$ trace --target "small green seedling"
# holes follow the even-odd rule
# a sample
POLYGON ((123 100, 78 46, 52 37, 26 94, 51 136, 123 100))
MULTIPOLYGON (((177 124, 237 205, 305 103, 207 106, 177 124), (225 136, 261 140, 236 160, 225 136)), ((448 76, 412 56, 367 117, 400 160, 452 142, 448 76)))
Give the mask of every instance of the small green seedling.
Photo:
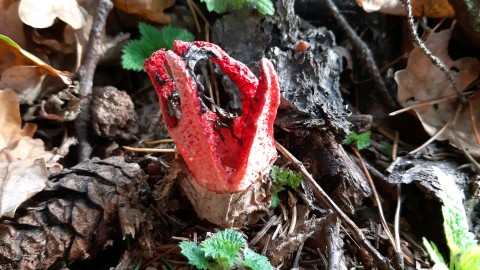
POLYGON ((272 200, 271 207, 276 208, 280 201, 278 193, 284 190, 286 186, 292 187, 294 189, 298 188, 302 181, 302 176, 299 172, 293 171, 289 169, 283 169, 277 166, 273 166, 271 171, 270 176, 272 180, 272 200))
POLYGON ((450 250, 450 262, 448 268, 444 259, 435 244, 423 238, 423 243, 429 254, 431 259, 434 263, 433 269, 442 270, 476 270, 480 269, 480 247, 475 239, 474 234, 470 232, 464 207, 462 201, 462 194, 458 189, 454 181, 450 178, 438 168, 434 167, 434 171, 437 176, 442 188, 441 198, 443 202, 442 211, 444 219, 444 227, 447 244, 450 250))
POLYGON ((181 253, 188 258, 189 263, 199 269, 219 270, 236 269, 271 270, 273 268, 267 258, 255 252, 248 248, 246 240, 243 238, 242 234, 232 229, 225 229, 204 240, 198 245, 190 241, 183 241, 180 243, 181 253))
POLYGON ((368 131, 367 132, 359 134, 355 132, 350 133, 342 142, 342 144, 347 145, 352 145, 352 144, 359 150, 361 150, 370 146, 371 140, 371 133, 372 132, 368 131))
POLYGON ((220 14, 223 13, 234 10, 247 9, 257 9, 261 14, 266 15, 273 15, 275 11, 274 6, 271 0, 200 0, 206 4, 208 11, 212 12, 213 11, 220 14))
POLYGON ((165 26, 160 30, 150 25, 141 22, 138 26, 140 34, 140 40, 130 40, 124 47, 122 53, 122 66, 124 69, 136 71, 143 71, 144 69, 143 65, 145 60, 154 52, 162 48, 173 50, 173 40, 193 41, 194 37, 191 33, 184 29, 170 26, 165 26))

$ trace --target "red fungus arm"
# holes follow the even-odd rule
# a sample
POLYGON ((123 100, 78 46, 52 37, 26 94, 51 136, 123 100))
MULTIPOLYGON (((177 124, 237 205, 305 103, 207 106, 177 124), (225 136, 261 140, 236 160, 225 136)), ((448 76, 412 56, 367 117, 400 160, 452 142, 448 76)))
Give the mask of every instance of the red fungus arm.
POLYGON ((175 41, 175 51, 160 51, 155 53, 146 61, 144 66, 153 83, 158 95, 163 117, 167 125, 168 130, 178 149, 194 178, 200 185, 212 191, 219 192, 234 192, 243 190, 260 179, 262 175, 266 173, 276 156, 276 152, 273 142, 273 124, 279 103, 280 94, 276 73, 271 63, 264 58, 261 62, 261 71, 260 82, 246 66, 230 57, 216 45, 204 42, 196 42, 188 43, 175 41), (198 50, 199 48, 211 52, 213 56, 212 61, 216 62, 237 86, 242 94, 243 115, 233 119, 234 137, 228 132, 219 133, 213 124, 219 117, 207 108, 202 107, 196 83, 182 58, 193 49, 198 50), (167 65, 173 77, 173 82, 169 78, 166 67, 167 65))

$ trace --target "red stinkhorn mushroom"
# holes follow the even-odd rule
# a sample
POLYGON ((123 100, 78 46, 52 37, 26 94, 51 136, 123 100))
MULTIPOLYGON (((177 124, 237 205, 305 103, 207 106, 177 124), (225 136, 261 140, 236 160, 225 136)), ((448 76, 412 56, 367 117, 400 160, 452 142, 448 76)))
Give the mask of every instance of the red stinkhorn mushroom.
POLYGON ((244 64, 233 59, 216 45, 200 41, 188 43, 175 40, 174 51, 159 50, 146 60, 144 66, 153 83, 159 98, 160 107, 167 129, 194 178, 200 186, 218 193, 231 193, 244 190, 259 180, 269 169, 277 154, 273 139, 273 125, 279 104, 280 94, 277 76, 272 63, 266 59, 260 60, 260 79, 258 80, 244 64), (242 95, 241 101, 243 110, 242 116, 228 118, 228 123, 222 119, 223 116, 208 109, 204 104, 197 88, 197 84, 191 63, 207 55, 214 62, 218 64, 225 74, 236 84, 242 95), (170 78, 169 71, 173 79, 170 78))

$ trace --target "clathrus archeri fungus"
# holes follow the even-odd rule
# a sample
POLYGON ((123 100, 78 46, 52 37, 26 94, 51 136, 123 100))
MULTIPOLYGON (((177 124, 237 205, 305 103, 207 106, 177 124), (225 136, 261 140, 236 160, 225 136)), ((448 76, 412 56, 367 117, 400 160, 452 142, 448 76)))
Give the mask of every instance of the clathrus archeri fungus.
POLYGON ((203 188, 220 193, 231 193, 244 190, 257 181, 268 171, 277 154, 274 144, 273 133, 273 125, 279 104, 280 96, 277 75, 271 62, 265 58, 260 61, 260 79, 256 78, 246 65, 233 59, 215 44, 199 41, 188 43, 180 41, 174 41, 174 51, 159 50, 146 60, 144 66, 152 81, 158 95, 161 110, 167 129, 194 178, 203 188), (209 59, 218 65, 236 86, 241 94, 241 112, 229 112, 214 104, 211 98, 205 97, 194 71, 197 61, 209 59), (209 104, 215 108, 215 112, 209 109, 209 104))

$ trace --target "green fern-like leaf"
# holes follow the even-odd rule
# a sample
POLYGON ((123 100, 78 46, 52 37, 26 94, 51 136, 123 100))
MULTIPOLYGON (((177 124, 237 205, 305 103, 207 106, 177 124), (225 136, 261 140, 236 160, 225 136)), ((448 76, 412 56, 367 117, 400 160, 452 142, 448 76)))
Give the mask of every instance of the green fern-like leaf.
POLYGON ((193 242, 189 241, 183 241, 180 243, 181 253, 188 258, 189 263, 193 265, 198 269, 207 269, 209 268, 209 264, 208 260, 205 255, 205 253, 198 245, 193 242))
POLYGON ((144 70, 143 65, 146 58, 150 57, 152 53, 162 48, 173 49, 173 40, 194 41, 194 36, 186 30, 181 28, 177 28, 170 26, 165 26, 160 30, 154 27, 144 23, 139 23, 140 40, 130 40, 124 47, 122 53, 122 65, 124 69, 138 71, 144 70))
POLYGON ((267 258, 267 257, 261 255, 255 252, 248 248, 245 248, 244 253, 243 267, 247 267, 254 270, 269 270, 274 269, 267 258))
POLYGON ((359 134, 358 134, 354 132, 350 133, 342 142, 342 144, 347 145, 354 144, 358 150, 360 150, 366 148, 370 146, 371 138, 371 133, 372 132, 368 131, 367 132, 359 134))
POLYGON ((303 179, 300 173, 292 170, 286 169, 282 169, 277 166, 273 166, 270 172, 270 176, 272 180, 272 196, 271 207, 276 208, 280 202, 278 195, 278 193, 285 190, 286 185, 296 189, 300 186, 303 179))
POLYGON ((245 247, 247 245, 246 241, 240 233, 234 230, 230 229, 226 229, 217 233, 211 237, 199 244, 206 257, 210 257, 216 260, 220 265, 226 269, 231 267, 232 265, 235 266, 239 264, 240 258, 240 249, 245 247))
POLYGON ((234 10, 247 9, 257 9, 261 14, 266 15, 273 15, 275 11, 274 6, 271 0, 200 0, 206 4, 208 10, 211 12, 213 11, 220 14, 223 13, 234 10))
POLYGON ((282 169, 277 166, 273 166, 270 175, 275 185, 276 184, 282 186, 289 186, 295 189, 299 187, 302 181, 302 175, 298 172, 292 170, 286 169, 282 169))

